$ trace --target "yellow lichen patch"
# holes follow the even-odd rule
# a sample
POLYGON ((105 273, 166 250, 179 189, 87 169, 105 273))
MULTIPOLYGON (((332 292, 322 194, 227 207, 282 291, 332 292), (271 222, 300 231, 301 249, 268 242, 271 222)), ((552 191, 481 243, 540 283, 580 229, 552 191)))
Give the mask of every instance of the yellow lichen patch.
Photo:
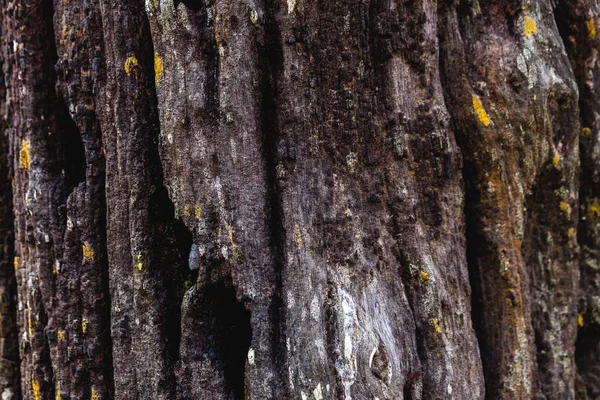
POLYGON ((438 318, 432 318, 432 321, 431 319, 435 332, 437 333, 441 333, 441 329, 440 327, 438 318))
POLYGON ((593 18, 591 18, 586 21, 586 24, 588 32, 588 37, 590 38, 594 38, 596 35, 595 22, 593 18))
POLYGON ((138 61, 136 57, 135 56, 131 56, 126 59, 126 60, 124 64, 124 69, 127 75, 130 75, 133 71, 138 65, 138 61))
POLYGON ((583 127, 582 130, 582 134, 585 136, 589 136, 591 133, 591 129, 588 127, 583 127))
POLYGON ((16 272, 19 268, 20 262, 20 258, 19 256, 15 256, 13 260, 14 271, 15 270, 16 272))
POLYGON ((88 322, 86 318, 82 318, 82 323, 81 325, 82 333, 86 333, 87 329, 87 326, 88 322))
POLYGON ((483 123, 487 127, 490 123, 490 119, 485 109, 484 108, 479 96, 473 94, 473 108, 481 123, 483 123))
POLYGON ((577 323, 579 327, 583 327, 584 325, 584 319, 582 314, 580 312, 578 315, 577 323))
POLYGON ((194 213, 196 219, 200 219, 201 217, 201 205, 199 204, 195 204, 194 213))
POLYGON ((253 24, 257 24, 256 23, 258 20, 258 15, 256 11, 254 10, 253 9, 250 13, 250 19, 253 24))
POLYGON ((157 52, 155 52, 154 55, 154 63, 155 77, 155 81, 157 86, 160 86, 160 82, 163 72, 163 64, 162 60, 157 52))
POLYGON ((21 144, 21 148, 19 154, 19 165, 21 169, 24 169, 29 170, 30 166, 30 144, 29 140, 22 140, 21 144))
POLYGON ((57 338, 59 342, 61 342, 65 341, 65 334, 64 330, 60 329, 58 329, 57 334, 57 338))
POLYGON ((227 224, 226 227, 226 231, 227 229, 229 239, 231 243, 231 247, 234 258, 237 262, 240 258, 240 255, 237 250, 238 246, 234 243, 233 236, 233 231, 232 226, 227 224))
POLYGON ((34 400, 40 400, 41 398, 41 390, 39 381, 34 377, 31 382, 32 393, 34 400))
POLYGON ((592 219, 596 219, 596 218, 600 217, 600 205, 597 200, 593 200, 590 204, 588 208, 588 217, 592 219))
POLYGON ((183 215, 187 217, 191 216, 191 206, 190 204, 186 204, 184 207, 183 215))
POLYGON ((536 34, 537 32, 537 25, 535 21, 531 18, 527 16, 524 19, 524 34, 527 36, 532 36, 536 34))
POLYGON ((83 261, 87 260, 88 261, 92 262, 94 259, 94 252, 89 242, 85 241, 82 246, 83 261))
POLYGON ((568 235, 570 239, 571 239, 575 238, 576 234, 576 232, 575 228, 572 227, 568 229, 568 235))
POLYGON ((55 400, 60 400, 62 399, 61 392, 60 383, 57 383, 57 385, 55 391, 55 400))
POLYGON ((137 258, 137 267, 139 271, 142 271, 143 268, 142 255, 141 253, 138 253, 137 258))
POLYGON ((557 168, 559 165, 560 161, 560 157, 558 153, 555 153, 553 157, 553 158, 552 162, 554 167, 557 168))
POLYGON ((99 396, 96 391, 94 387, 92 387, 90 396, 91 400, 99 400, 99 396))
POLYGON ((301 232, 299 227, 297 226, 295 227, 294 236, 294 240, 298 248, 300 248, 301 247, 303 242, 301 232))
POLYGON ((561 211, 569 213, 570 212, 570 208, 569 204, 565 201, 561 201, 560 204, 560 209, 561 211))
POLYGON ((430 281, 430 275, 428 272, 424 271, 420 271, 420 279, 426 284, 428 284, 430 281))
POLYGON ((153 0, 153 5, 155 9, 158 9, 159 5, 159 1, 157 0, 153 0))

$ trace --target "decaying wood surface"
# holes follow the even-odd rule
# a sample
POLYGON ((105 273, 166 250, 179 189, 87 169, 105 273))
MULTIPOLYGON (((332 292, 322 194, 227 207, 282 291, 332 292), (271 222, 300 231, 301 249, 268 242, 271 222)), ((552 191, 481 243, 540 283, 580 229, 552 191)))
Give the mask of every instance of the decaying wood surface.
POLYGON ((0 392, 3 399, 555 399, 600 399, 600 4, 595 0, 342 0, 338 1, 272 0, 0 0, 1 37, 0 206, 0 392))

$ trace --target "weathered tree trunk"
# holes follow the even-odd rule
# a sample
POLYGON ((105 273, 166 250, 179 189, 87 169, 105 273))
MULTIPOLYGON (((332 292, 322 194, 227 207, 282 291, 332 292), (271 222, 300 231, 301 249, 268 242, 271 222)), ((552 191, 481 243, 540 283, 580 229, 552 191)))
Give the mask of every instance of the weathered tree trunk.
POLYGON ((0 0, 1 41, 0 235, 0 391, 3 399, 574 399, 600 399, 600 37, 596 34, 600 5, 596 0, 395 0, 287 1, 273 0, 0 0))

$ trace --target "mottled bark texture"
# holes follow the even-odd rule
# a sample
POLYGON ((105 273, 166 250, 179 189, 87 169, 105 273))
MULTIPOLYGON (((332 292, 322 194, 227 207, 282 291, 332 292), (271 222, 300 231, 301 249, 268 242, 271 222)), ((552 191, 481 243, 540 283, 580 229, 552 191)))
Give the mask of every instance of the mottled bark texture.
POLYGON ((3 399, 539 399, 600 399, 600 130, 599 3, 595 0, 334 0, 0 0, 2 78, 0 86, 0 393, 3 399))

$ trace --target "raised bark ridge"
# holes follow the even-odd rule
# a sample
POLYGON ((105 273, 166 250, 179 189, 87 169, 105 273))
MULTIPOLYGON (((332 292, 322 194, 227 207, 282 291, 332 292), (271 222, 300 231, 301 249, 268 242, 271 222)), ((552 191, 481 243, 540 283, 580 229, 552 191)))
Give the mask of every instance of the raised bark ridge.
POLYGON ((516 399, 592 399, 600 397, 598 350, 598 265, 600 221, 596 22, 599 5, 590 0, 434 1, 429 0, 312 2, 299 1, 185 1, 2 0, 3 132, 0 153, 9 160, 0 174, 0 229, 7 239, 0 252, 0 391, 5 398, 45 398, 318 399, 516 399))

